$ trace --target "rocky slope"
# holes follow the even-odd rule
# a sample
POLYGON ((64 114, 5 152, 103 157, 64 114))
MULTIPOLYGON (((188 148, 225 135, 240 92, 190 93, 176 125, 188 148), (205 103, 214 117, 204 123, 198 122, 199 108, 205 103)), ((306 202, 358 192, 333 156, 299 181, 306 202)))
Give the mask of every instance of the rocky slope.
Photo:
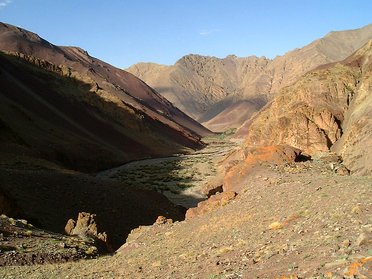
POLYGON ((150 63, 140 63, 132 66, 127 70, 142 79, 181 109, 214 131, 222 131, 228 128, 236 128, 242 124, 244 118, 239 116, 249 117, 256 112, 282 88, 293 83, 306 72, 320 65, 341 60, 346 58, 372 38, 372 24, 359 29, 337 32, 332 32, 304 47, 289 52, 272 60, 264 57, 257 57, 253 56, 241 58, 231 55, 223 59, 194 55, 187 55, 180 59, 175 65, 167 66, 150 63))
POLYGON ((340 62, 322 66, 306 74, 291 86, 284 88, 281 93, 253 118, 242 125, 235 134, 245 139, 245 148, 277 144, 286 144, 300 149, 313 156, 331 149, 341 154, 348 168, 355 174, 370 174, 372 170, 372 165, 370 161, 372 147, 371 142, 371 116, 372 110, 371 102, 372 44, 371 40, 351 56, 340 62))
POLYGON ((322 159, 279 166, 272 165, 260 166, 247 182, 238 196, 215 210, 182 222, 171 223, 164 221, 149 227, 143 226, 133 231, 129 236, 126 243, 114 256, 73 263, 40 266, 4 267, 0 269, 0 277, 6 278, 205 278, 369 278, 372 265, 371 250, 371 177, 340 176, 331 169, 327 160, 322 159))

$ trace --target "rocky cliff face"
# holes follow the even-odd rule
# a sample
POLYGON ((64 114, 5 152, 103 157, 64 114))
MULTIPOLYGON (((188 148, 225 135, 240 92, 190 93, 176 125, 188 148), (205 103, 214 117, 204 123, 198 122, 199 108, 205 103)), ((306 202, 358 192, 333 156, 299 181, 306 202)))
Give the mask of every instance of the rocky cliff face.
POLYGON ((231 55, 223 59, 194 55, 188 55, 180 59, 175 65, 167 66, 148 63, 142 63, 134 65, 127 70, 145 81, 178 107, 213 130, 222 131, 228 128, 238 127, 245 121, 237 115, 245 114, 248 118, 256 112, 282 88, 293 83, 302 75, 320 65, 344 59, 366 43, 372 36, 372 24, 360 29, 337 32, 332 32, 304 47, 289 52, 272 60, 264 57, 258 57, 252 56, 244 58, 240 58, 231 55), (237 112, 235 117, 233 111, 237 112))
POLYGON ((351 169, 353 173, 364 174, 371 172, 371 164, 367 162, 371 148, 371 86, 371 41, 370 41, 351 56, 343 61, 322 66, 304 75, 294 84, 285 88, 258 114, 252 119, 243 124, 237 131, 236 136, 245 138, 245 147, 279 144, 286 144, 300 149, 311 155, 315 155, 332 150, 336 151, 343 156, 346 165, 351 169))
POLYGON ((348 66, 356 68, 360 75, 356 89, 351 91, 350 97, 351 97, 349 108, 344 115, 345 119, 342 125, 343 133, 341 137, 335 144, 332 149, 340 154, 344 159, 346 165, 357 174, 372 174, 372 166, 370 158, 372 158, 372 137, 371 133, 372 129, 372 80, 371 76, 372 70, 372 40, 349 58, 344 61, 348 66))

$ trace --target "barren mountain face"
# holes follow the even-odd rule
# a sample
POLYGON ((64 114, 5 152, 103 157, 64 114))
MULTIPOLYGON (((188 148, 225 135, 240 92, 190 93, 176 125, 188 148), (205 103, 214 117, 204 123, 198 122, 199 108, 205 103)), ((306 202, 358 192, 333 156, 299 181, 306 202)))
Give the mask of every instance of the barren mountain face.
POLYGON ((372 111, 371 100, 371 75, 372 71, 371 62, 372 49, 371 40, 351 56, 341 62, 324 65, 304 75, 294 84, 285 88, 253 118, 244 123, 238 130, 235 136, 245 138, 245 147, 280 144, 287 144, 300 149, 313 156, 331 150, 335 151, 342 156, 348 168, 355 174, 367 174, 372 172, 372 166, 369 159, 371 155, 371 115, 372 111))
POLYGON ((97 169, 127 161, 152 156, 167 155, 188 148, 197 148, 202 146, 199 140, 201 135, 207 135, 209 131, 176 108, 163 97, 134 76, 90 56, 84 50, 74 47, 59 47, 52 45, 35 34, 10 25, 0 24, 0 50, 12 55, 2 55, 1 76, 3 87, 1 93, 2 121, 9 131, 17 136, 27 144, 34 135, 36 149, 48 154, 62 148, 66 161, 71 161, 69 167, 84 169, 83 166, 74 166, 72 155, 81 152, 90 154, 83 157, 92 164, 95 157, 100 158, 107 154, 106 158, 93 163, 97 166, 86 166, 85 169, 97 169), (60 147, 54 147, 46 143, 53 137, 59 137, 60 147), (33 120, 32 124, 26 125, 27 117, 33 120), (96 151, 93 155, 88 146, 94 147, 96 151), (37 132, 38 126, 45 131, 41 134, 37 132), (48 129, 56 132, 48 133, 48 129), (23 126, 30 130, 34 132, 27 131, 23 126))
POLYGON ((370 159, 372 155, 372 105, 372 63, 371 59, 372 55, 372 40, 351 57, 343 62, 350 67, 359 70, 359 78, 357 82, 356 90, 351 90, 349 109, 345 113, 345 119, 342 124, 343 133, 340 139, 332 146, 332 150, 339 153, 344 159, 346 165, 357 174, 371 175, 372 171, 372 165, 370 159))
POLYGON ((141 63, 131 66, 128 71, 139 77, 155 89, 178 107, 194 118, 198 120, 214 131, 221 131, 231 128, 237 128, 245 121, 239 116, 243 114, 248 117, 256 112, 282 88, 293 83, 302 75, 320 65, 341 60, 346 58, 372 38, 372 24, 360 29, 329 33, 324 38, 317 40, 306 46, 289 52, 272 60, 264 57, 258 57, 252 56, 244 58, 240 58, 231 55, 223 59, 194 55, 188 55, 180 59, 175 65, 167 66, 148 63, 141 63))

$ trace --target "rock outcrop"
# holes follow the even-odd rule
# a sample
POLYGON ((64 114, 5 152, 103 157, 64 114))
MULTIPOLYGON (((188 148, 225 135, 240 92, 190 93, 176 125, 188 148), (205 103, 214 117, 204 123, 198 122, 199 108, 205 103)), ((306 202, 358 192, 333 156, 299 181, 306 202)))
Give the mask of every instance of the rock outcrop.
POLYGON ((78 236, 83 239, 88 240, 93 240, 99 250, 100 253, 108 251, 113 252, 107 236, 106 232, 99 232, 99 231, 96 219, 97 215, 85 212, 80 212, 78 215, 77 220, 69 219, 66 224, 65 228, 65 232, 69 235, 74 235, 78 236))
POLYGON ((372 158, 372 83, 371 75, 372 71, 372 40, 349 58, 344 61, 349 67, 356 68, 360 75, 357 82, 358 84, 355 90, 350 91, 350 101, 348 110, 345 112, 344 119, 342 126, 343 133, 340 139, 332 146, 332 150, 338 153, 342 156, 344 163, 354 174, 367 175, 372 173, 372 164, 370 158, 372 158))
POLYGON ((236 136, 245 139, 244 148, 277 144, 286 144, 299 149, 311 155, 315 155, 333 150, 342 155, 346 167, 350 169, 352 173, 366 174, 371 172, 372 165, 368 161, 371 155, 371 84, 371 74, 372 70, 371 61, 372 54, 370 41, 350 57, 338 63, 334 63, 322 66, 304 75, 294 84, 286 88, 253 118, 244 123, 236 132, 236 136))
POLYGON ((277 97, 260 112, 257 116, 240 127, 237 132, 237 136, 242 136, 247 135, 246 140, 246 146, 268 145, 284 143, 293 146, 311 154, 320 151, 328 151, 331 146, 341 137, 341 128, 340 124, 343 120, 343 116, 347 108, 348 104, 349 92, 345 92, 345 84, 351 88, 355 88, 357 81, 357 77, 344 66, 338 64, 329 71, 312 72, 307 74, 294 85, 283 89, 282 94, 277 97))
POLYGON ((173 223, 173 220, 171 219, 169 219, 164 216, 158 216, 154 224, 159 225, 165 224, 169 224, 173 223))
MULTIPOLYGON (((0 264, 1 270, 6 266, 40 265, 60 263, 64 263, 68 261, 75 261, 83 259, 90 259, 97 258, 100 253, 92 241, 85 241, 74 236, 68 236, 44 230, 34 226, 24 219, 16 219, 8 217, 5 215, 0 215, 0 264)), ((46 277, 52 277, 50 275, 46 277)))

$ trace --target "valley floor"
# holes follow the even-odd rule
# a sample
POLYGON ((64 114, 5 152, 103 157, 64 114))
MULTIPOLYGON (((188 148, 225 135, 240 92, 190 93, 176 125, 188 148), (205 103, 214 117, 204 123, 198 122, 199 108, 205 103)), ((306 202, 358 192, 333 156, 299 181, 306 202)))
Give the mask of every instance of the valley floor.
POLYGON ((305 161, 280 167, 265 165, 259 167, 236 199, 212 212, 181 222, 140 227, 131 232, 126 242, 115 255, 63 264, 24 266, 9 266, 0 268, 0 278, 16 278, 371 278, 372 262, 372 186, 372 177, 342 176, 333 172, 328 163, 321 160, 305 161))
POLYGON ((97 173, 96 177, 115 180, 129 187, 149 189, 152 189, 162 193, 171 201, 175 204, 188 208, 197 206, 197 203, 207 198, 206 193, 209 184, 218 176, 217 165, 226 155, 234 150, 238 146, 237 142, 232 141, 225 135, 221 134, 207 137, 202 140, 209 145, 203 149, 190 154, 181 154, 170 157, 141 160, 132 162, 119 167, 97 173))

